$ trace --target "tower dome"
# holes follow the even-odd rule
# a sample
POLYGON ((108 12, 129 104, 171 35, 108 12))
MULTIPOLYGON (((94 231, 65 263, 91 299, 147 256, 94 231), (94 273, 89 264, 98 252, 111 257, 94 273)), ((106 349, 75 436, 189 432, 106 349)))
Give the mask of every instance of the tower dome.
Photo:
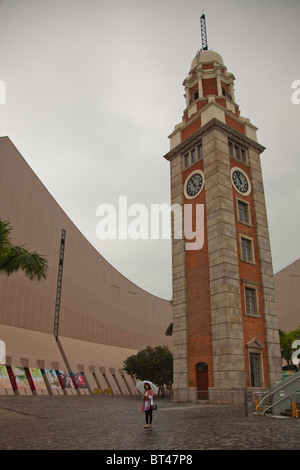
MULTIPOLYGON (((233 102, 235 101, 234 92, 234 82, 235 78, 233 74, 228 72, 221 55, 213 50, 203 50, 198 52, 192 61, 189 73, 182 83, 185 89, 186 107, 188 108, 197 101, 197 110, 200 110, 206 103, 208 99, 223 97, 219 104, 222 106, 228 107, 223 98, 227 98, 233 102)), ((230 106, 231 110, 234 114, 238 114, 238 112, 230 106)), ((194 109, 188 113, 192 115, 195 111, 194 109)))
POLYGON ((192 61, 190 69, 191 73, 195 68, 201 64, 212 63, 216 63, 222 66, 223 67, 225 67, 225 65, 221 56, 221 55, 214 51, 210 50, 207 50, 199 52, 197 54, 192 61))

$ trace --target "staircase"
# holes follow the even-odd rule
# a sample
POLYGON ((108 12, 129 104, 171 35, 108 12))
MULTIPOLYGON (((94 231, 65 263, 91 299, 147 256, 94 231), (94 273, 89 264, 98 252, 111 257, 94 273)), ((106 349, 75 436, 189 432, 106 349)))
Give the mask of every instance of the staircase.
POLYGON ((291 415, 295 417, 300 415, 300 371, 284 380, 263 393, 256 393, 256 413, 263 415, 267 412, 271 412, 273 415, 278 416, 283 415, 287 416, 291 409, 291 415))
POLYGON ((280 412, 281 415, 287 417, 294 417, 292 418, 298 417, 296 418, 300 417, 300 393, 298 392, 291 397, 291 407, 287 408, 283 411, 280 412))

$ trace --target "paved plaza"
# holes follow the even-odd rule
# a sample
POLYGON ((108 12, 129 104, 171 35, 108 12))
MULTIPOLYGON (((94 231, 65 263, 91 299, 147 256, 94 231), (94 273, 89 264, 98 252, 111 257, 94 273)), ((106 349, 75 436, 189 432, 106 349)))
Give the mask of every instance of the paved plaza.
POLYGON ((300 450, 300 419, 253 416, 247 417, 243 406, 216 406, 204 404, 181 404, 158 400, 158 410, 154 412, 152 430, 144 430, 144 416, 140 411, 142 403, 140 397, 124 396, 0 396, 0 450, 144 450, 177 451, 222 449, 227 450, 300 450))

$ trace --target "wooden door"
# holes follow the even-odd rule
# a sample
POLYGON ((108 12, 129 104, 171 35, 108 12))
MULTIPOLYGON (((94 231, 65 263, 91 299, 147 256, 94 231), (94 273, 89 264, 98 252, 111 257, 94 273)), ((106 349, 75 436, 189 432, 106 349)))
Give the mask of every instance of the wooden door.
POLYGON ((201 400, 207 400, 208 398, 208 367, 206 363, 199 363, 197 366, 197 381, 198 399, 201 400))

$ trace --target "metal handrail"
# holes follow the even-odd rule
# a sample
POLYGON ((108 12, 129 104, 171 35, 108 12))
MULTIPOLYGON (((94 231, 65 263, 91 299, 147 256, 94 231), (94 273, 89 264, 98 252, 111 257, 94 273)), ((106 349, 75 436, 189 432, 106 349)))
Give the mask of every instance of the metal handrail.
MULTIPOLYGON (((294 392, 289 393, 291 394, 285 396, 279 400, 277 402, 273 403, 264 409, 260 414, 265 414, 267 410, 268 410, 274 406, 280 403, 290 397, 294 395, 294 392)), ((259 413, 258 409, 260 406, 262 402, 260 402, 256 407, 256 409, 259 413)), ((272 392, 274 393, 269 394, 270 397, 271 395, 276 392, 272 392)))
POLYGON ((294 392, 293 397, 292 395, 291 402, 292 414, 293 418, 299 418, 300 408, 298 410, 298 407, 300 404, 297 399, 298 394, 300 397, 300 392, 294 392))
POLYGON ((283 398, 267 407, 263 412, 259 412, 259 409, 264 401, 265 401, 265 399, 271 396, 275 393, 284 388, 292 383, 297 380, 300 380, 300 376, 294 378, 287 383, 283 383, 283 385, 275 390, 271 391, 271 392, 264 396, 260 403, 256 406, 256 411, 261 414, 263 415, 268 410, 282 401, 286 400, 286 399, 295 394, 295 391, 292 392, 288 395, 284 397, 283 398))
MULTIPOLYGON (((299 396, 300 398, 300 392, 295 392, 294 391, 293 396, 292 400, 297 404, 295 405, 299 405, 300 407, 300 401, 297 400, 297 396, 299 396)), ((300 411, 300 409, 298 410, 296 411, 300 411)))

